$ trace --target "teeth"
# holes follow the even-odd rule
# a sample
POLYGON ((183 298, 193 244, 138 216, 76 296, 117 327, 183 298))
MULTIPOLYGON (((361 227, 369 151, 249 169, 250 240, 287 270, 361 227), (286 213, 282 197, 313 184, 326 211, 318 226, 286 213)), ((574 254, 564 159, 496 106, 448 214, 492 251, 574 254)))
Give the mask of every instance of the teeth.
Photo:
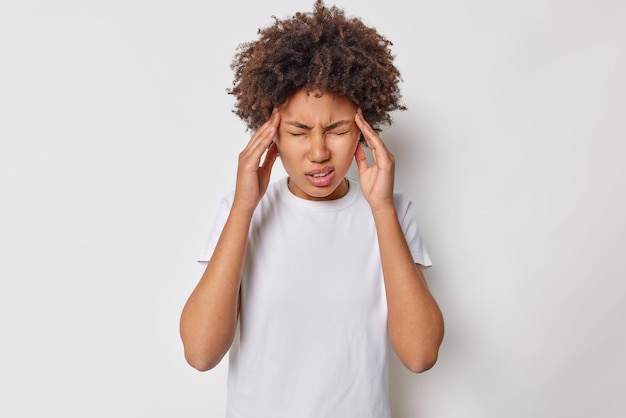
POLYGON ((317 174, 313 174, 313 177, 324 177, 329 174, 327 173, 319 173, 317 174))

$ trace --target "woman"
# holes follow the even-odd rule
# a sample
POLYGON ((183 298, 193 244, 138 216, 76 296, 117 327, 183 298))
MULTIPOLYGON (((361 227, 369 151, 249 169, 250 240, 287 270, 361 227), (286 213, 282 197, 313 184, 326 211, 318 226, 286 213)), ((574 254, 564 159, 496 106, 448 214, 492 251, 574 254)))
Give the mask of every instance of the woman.
POLYGON ((387 384, 387 341, 407 368, 418 373, 433 367, 443 336, 443 317, 420 271, 431 262, 420 236, 411 201, 394 190, 394 159, 377 133, 380 123, 391 123, 389 112, 403 109, 398 88, 400 75, 393 63, 389 41, 356 18, 347 18, 342 10, 316 1, 313 13, 298 13, 259 31, 259 40, 242 45, 233 62, 236 112, 254 133, 239 158, 235 191, 224 199, 202 260, 207 262, 206 270, 186 303, 181 316, 181 333, 187 361, 198 370, 212 369, 230 350, 227 417, 342 417, 390 417, 387 384), (288 176, 270 184, 270 172, 278 155, 288 176), (358 167, 359 181, 345 177, 354 158, 358 167), (372 150, 373 164, 368 163, 360 139, 372 150))

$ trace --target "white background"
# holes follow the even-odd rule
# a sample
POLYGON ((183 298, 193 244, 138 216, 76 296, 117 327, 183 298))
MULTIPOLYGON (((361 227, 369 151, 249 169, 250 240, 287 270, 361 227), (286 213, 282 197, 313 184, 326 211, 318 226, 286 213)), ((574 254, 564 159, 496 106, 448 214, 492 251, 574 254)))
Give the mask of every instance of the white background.
MULTIPOLYGON (((209 373, 198 373, 185 364, 177 329, 180 310, 202 271, 195 261, 212 222, 218 200, 234 186, 237 154, 249 139, 242 123, 232 114, 230 63, 238 43, 254 39, 257 29, 298 10, 311 11, 313 0, 251 1, 233 0, 217 5, 207 1, 6 1, 0 7, 0 417, 221 417, 224 411, 226 360, 209 373)), ((415 200, 423 235, 436 265, 426 273, 446 318, 446 336, 437 366, 420 376, 404 371, 393 357, 391 383, 394 418, 626 417, 625 384, 626 318, 626 197, 626 44, 626 3, 617 0, 377 1, 343 0, 337 3, 393 40, 407 111, 394 114, 395 125, 381 134, 397 158, 397 186, 415 200)))

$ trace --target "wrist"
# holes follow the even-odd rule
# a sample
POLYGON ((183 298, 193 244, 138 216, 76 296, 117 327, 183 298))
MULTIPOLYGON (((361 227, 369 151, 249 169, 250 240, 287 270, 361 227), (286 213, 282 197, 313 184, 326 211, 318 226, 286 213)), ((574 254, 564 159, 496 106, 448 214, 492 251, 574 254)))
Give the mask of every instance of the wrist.
POLYGON ((247 220, 251 219, 258 203, 254 204, 247 202, 243 202, 235 199, 231 207, 231 216, 235 216, 241 220, 247 220))
POLYGON ((375 219, 378 218, 383 218, 390 217, 397 218, 397 214, 395 206, 392 200, 388 202, 382 202, 378 204, 371 204, 370 207, 372 213, 375 219))

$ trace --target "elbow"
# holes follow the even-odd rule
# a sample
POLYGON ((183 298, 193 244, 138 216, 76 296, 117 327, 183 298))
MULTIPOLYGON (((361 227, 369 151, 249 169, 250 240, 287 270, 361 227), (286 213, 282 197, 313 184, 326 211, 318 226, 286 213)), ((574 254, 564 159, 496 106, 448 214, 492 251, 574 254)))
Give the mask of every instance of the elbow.
POLYGON ((199 371, 204 372, 212 369, 220 363, 222 356, 213 356, 203 355, 198 353, 191 350, 185 349, 185 358, 188 364, 195 369, 199 371))
POLYGON ((184 334, 182 334, 183 347, 185 360, 190 366, 199 371, 204 372, 212 369, 218 365, 228 350, 228 348, 217 346, 198 339, 199 338, 190 338, 184 334))
POLYGON ((422 341, 424 340, 415 341, 411 344, 398 344, 399 343, 394 344, 392 339, 392 344, 399 359, 408 370, 414 373, 421 373, 431 369, 438 362, 439 350, 441 343, 441 339, 437 339, 433 341, 422 341))
POLYGON ((188 329, 181 326, 181 330, 180 334, 184 353, 184 357, 187 363, 196 370, 203 372, 210 370, 217 366, 225 355, 228 350, 229 346, 219 339, 209 337, 205 335, 197 335, 193 329, 188 329))
POLYGON ((439 354, 439 350, 443 341, 444 335, 444 327, 442 315, 440 313, 438 320, 434 321, 435 325, 426 336, 414 342, 411 346, 413 348, 405 350, 405 353, 411 353, 402 360, 404 364, 411 372, 420 373, 430 370, 437 362, 439 354))
POLYGON ((407 369, 414 373, 421 373, 426 371, 432 368, 436 364, 438 357, 438 350, 435 349, 428 352, 425 352, 415 356, 411 359, 407 359, 402 361, 407 369))

